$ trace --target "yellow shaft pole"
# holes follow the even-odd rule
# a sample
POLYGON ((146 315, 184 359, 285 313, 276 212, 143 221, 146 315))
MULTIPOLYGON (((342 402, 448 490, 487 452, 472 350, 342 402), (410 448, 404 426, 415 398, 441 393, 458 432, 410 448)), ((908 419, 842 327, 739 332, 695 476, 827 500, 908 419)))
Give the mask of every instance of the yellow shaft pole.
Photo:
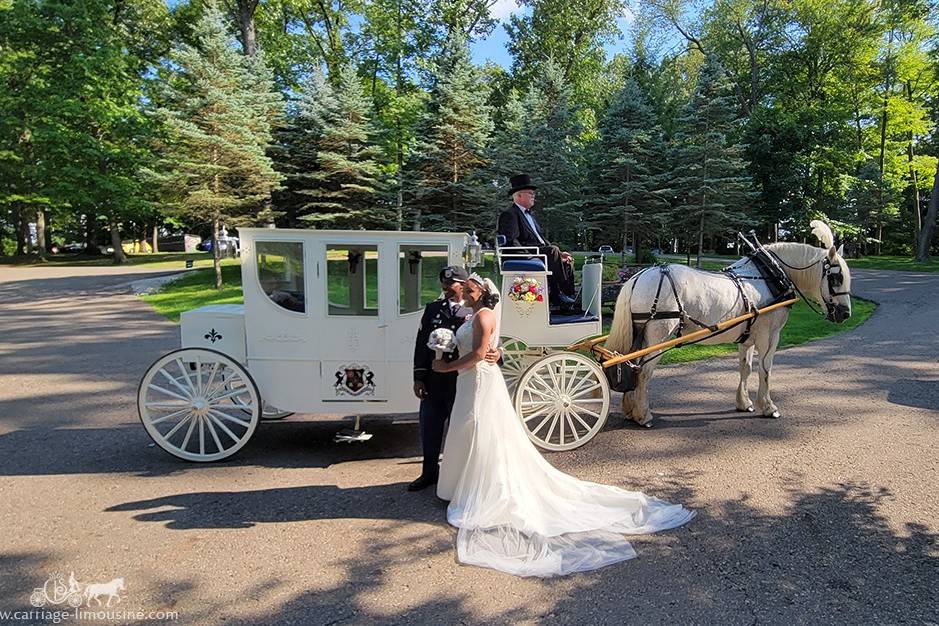
MULTIPOLYGON (((683 336, 636 351, 607 360, 601 364, 605 369, 623 362, 644 356, 651 353, 705 337, 716 332, 706 328, 683 336)), ((733 318, 717 324, 717 331, 722 330, 756 316, 764 314, 779 308, 794 305, 798 301, 797 297, 759 309, 756 313, 752 312, 733 318)))

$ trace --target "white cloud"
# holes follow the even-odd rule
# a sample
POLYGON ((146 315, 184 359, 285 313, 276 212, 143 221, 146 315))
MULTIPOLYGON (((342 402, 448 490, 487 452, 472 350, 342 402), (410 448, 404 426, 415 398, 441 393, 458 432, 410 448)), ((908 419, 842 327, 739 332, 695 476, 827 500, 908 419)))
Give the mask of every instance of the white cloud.
POLYGON ((520 8, 515 0, 496 0, 490 9, 490 16, 494 19, 500 21, 508 17, 519 10, 520 8))

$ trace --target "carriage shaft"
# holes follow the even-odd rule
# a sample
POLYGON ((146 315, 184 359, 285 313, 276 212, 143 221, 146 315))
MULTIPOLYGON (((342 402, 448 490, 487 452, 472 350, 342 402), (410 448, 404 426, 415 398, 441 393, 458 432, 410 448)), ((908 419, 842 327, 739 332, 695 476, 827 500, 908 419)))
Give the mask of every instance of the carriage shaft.
POLYGON ((782 307, 791 306, 797 302, 798 298, 792 298, 728 320, 718 323, 715 330, 705 328, 671 340, 653 345, 648 347, 603 361, 601 365, 606 368, 661 350, 666 349, 710 336, 752 318, 782 307))

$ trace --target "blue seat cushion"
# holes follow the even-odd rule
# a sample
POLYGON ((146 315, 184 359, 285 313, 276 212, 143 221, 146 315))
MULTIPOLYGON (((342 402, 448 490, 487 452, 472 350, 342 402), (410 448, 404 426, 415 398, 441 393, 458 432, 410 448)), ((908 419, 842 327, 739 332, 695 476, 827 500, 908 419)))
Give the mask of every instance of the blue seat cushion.
POLYGON ((565 314, 552 312, 550 315, 550 324, 555 325, 584 322, 593 322, 598 321, 598 317, 588 312, 586 312, 579 314, 565 314))
POLYGON ((546 271, 545 266, 541 259, 510 259, 503 262, 502 267, 502 271, 533 271, 542 272, 546 271))

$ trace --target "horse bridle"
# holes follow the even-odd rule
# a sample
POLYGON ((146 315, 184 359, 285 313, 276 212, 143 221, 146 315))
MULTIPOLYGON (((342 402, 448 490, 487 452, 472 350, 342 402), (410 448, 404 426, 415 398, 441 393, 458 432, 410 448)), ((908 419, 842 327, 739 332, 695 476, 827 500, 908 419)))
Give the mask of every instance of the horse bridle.
MULTIPOLYGON (((838 291, 845 281, 839 265, 836 272, 834 271, 835 266, 827 255, 804 267, 798 267, 790 265, 773 252, 769 251, 773 258, 779 263, 792 270, 801 271, 807 270, 822 262, 822 273, 821 280, 827 283, 829 291, 829 299, 822 294, 822 299, 826 309, 825 317, 831 319, 834 313, 840 305, 834 301, 834 297, 846 295, 851 296, 849 291, 838 291)), ((812 309, 821 316, 821 311, 815 307, 793 283, 793 287, 812 309)))

